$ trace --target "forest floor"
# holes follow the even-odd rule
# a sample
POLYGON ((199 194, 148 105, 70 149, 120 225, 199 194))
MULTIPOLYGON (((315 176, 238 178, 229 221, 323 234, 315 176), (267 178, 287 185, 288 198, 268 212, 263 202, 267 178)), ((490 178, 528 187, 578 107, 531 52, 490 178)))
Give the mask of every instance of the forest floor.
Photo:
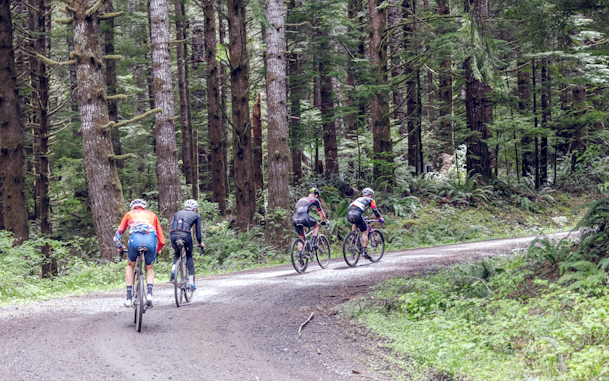
MULTIPOLYGON (((334 259, 326 271, 313 264, 304 275, 298 275, 289 265, 200 278, 193 302, 178 308, 174 305, 172 284, 155 284, 155 307, 144 315, 141 334, 134 331, 133 310, 122 307, 124 289, 0 308, 0 379, 25 380, 297 380, 361 379, 388 380, 405 375, 404 361, 380 346, 379 339, 367 329, 337 315, 335 307, 354 297, 364 295, 371 286, 395 276, 404 276, 466 260, 506 253, 513 249, 526 246, 535 237, 523 237, 391 252, 387 253, 379 263, 372 264, 362 259, 356 268, 349 268, 342 259, 334 259), (298 336, 298 328, 312 313, 313 317, 298 336)), ((568 233, 554 235, 557 239, 568 233)), ((429 379, 442 380, 438 375, 429 379)))

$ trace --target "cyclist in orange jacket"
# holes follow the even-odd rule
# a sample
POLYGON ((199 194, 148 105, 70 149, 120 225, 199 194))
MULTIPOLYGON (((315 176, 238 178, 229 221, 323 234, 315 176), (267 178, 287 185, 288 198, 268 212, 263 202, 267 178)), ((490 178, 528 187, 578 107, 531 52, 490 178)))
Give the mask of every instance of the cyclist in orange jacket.
POLYGON ((115 234, 114 240, 120 254, 123 249, 123 246, 121 241, 121 237, 128 227, 130 236, 128 244, 128 262, 125 275, 127 290, 127 298, 124 304, 127 308, 132 306, 132 288, 134 280, 134 270, 138 256, 139 256, 138 247, 146 247, 148 250, 144 253, 145 262, 147 289, 146 301, 152 306, 152 291, 155 274, 153 268, 157 255, 161 250, 165 244, 165 238, 160 223, 156 214, 151 211, 146 209, 147 205, 146 201, 140 199, 136 199, 131 202, 130 206, 131 210, 124 216, 115 234))

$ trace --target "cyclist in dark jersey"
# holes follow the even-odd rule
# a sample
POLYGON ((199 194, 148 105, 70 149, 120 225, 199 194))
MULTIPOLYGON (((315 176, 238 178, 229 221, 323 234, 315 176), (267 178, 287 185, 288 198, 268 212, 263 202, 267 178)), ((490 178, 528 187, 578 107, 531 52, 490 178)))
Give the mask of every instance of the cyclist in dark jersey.
MULTIPOLYGON (((304 231, 304 227, 312 228, 312 233, 311 244, 315 247, 319 229, 319 225, 316 219, 312 217, 308 214, 310 209, 314 207, 316 208, 322 221, 322 225, 326 225, 326 217, 322 209, 319 201, 320 193, 317 188, 311 188, 307 197, 303 197, 299 199, 295 206, 295 210, 293 216, 293 224, 299 236, 303 241, 305 240, 304 231)), ((298 251, 302 250, 302 244, 299 243, 298 251)))
POLYGON ((193 241, 191 233, 192 226, 195 226, 195 234, 201 248, 206 248, 201 238, 201 220, 200 216, 197 212, 199 206, 197 201, 190 199, 185 202, 185 210, 181 210, 174 214, 170 229, 170 233, 171 243, 174 250, 174 254, 173 265, 171 273, 170 281, 174 283, 175 277, 176 263, 180 256, 176 242, 179 237, 183 240, 186 253, 186 265, 188 269, 189 277, 189 288, 196 290, 194 278, 195 273, 194 262, 192 254, 193 246, 193 241))
POLYGON ((356 227, 362 232, 362 242, 363 254, 366 259, 370 258, 367 252, 368 237, 367 228, 367 224, 364 218, 363 214, 366 209, 371 208, 377 219, 383 224, 384 220, 381 216, 372 197, 374 195, 374 191, 370 188, 363 188, 362 193, 363 197, 358 198, 351 203, 348 211, 347 218, 352 224, 352 230, 355 231, 356 227))

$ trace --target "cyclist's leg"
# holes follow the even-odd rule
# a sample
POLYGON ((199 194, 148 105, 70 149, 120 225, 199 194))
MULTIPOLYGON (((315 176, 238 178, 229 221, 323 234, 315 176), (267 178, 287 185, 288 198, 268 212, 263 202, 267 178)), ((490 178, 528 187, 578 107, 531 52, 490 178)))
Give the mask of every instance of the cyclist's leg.
POLYGON ((367 240, 367 225, 365 221, 363 216, 363 212, 359 209, 350 209, 348 215, 349 219, 362 233, 362 247, 365 252, 367 245, 368 238, 367 240))
POLYGON ((308 219, 307 218, 307 223, 305 226, 312 228, 312 234, 311 243, 314 247, 316 244, 316 240, 319 232, 320 226, 316 219, 312 217, 307 215, 308 219))
MULTIPOLYGON (((295 214, 294 213, 292 222, 295 229, 300 239, 304 242, 305 239, 304 230, 303 226, 297 226, 303 224, 301 216, 299 214, 295 214)), ((303 246, 301 242, 299 242, 298 245, 298 250, 301 251, 303 250, 303 246)))
POLYGON ((174 251, 173 264, 172 272, 174 269, 175 271, 175 265, 180 256, 179 250, 177 245, 176 242, 179 237, 175 234, 173 232, 171 233, 170 234, 171 244, 174 251))
POLYGON ((192 235, 188 234, 183 238, 185 247, 186 255, 186 265, 188 270, 189 276, 189 284, 194 286, 194 277, 195 275, 194 262, 192 254, 193 250, 193 246, 192 235))
POLYGON ((156 257, 156 253, 157 239, 156 235, 151 233, 145 234, 140 233, 136 233, 131 236, 137 235, 137 246, 134 248, 141 247, 146 247, 148 250, 144 254, 146 274, 147 292, 147 300, 152 301, 152 289, 154 282, 155 273, 153 268, 156 257))

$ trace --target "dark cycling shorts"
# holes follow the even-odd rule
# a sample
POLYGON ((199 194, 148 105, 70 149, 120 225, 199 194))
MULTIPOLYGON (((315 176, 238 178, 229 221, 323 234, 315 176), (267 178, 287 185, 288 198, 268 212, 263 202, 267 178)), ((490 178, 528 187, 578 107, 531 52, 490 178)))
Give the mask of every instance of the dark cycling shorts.
POLYGON ((296 230, 298 235, 304 235, 304 227, 312 228, 318 224, 317 220, 306 213, 297 213, 293 215, 293 224, 296 230), (296 226, 301 225, 303 226, 296 226))
POLYGON ((348 221, 356 225, 358 229, 362 232, 366 231, 367 229, 367 224, 363 216, 363 211, 357 207, 353 207, 349 209, 347 216, 348 221))
MULTIPOLYGON (((187 257, 191 257, 192 256, 193 244, 192 235, 190 234, 179 233, 171 232, 170 235, 171 243, 175 253, 177 253, 178 248, 176 242, 178 238, 182 239, 184 243, 184 247, 186 251, 186 255, 187 257)), ((180 255, 179 252, 178 255, 180 255)))
POLYGON ((138 232, 130 235, 128 243, 128 257, 131 262, 135 262, 139 256, 138 247, 146 247, 148 250, 144 253, 145 261, 145 265, 150 265, 154 262, 156 258, 157 236, 151 233, 144 233, 138 232))

